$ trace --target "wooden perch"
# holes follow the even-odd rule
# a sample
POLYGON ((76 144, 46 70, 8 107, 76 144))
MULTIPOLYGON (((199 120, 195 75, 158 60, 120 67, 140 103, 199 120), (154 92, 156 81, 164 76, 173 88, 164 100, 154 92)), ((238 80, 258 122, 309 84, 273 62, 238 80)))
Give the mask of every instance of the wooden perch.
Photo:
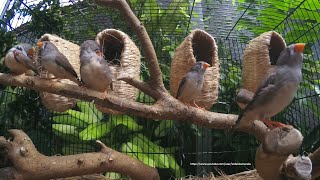
POLYGON ((268 132, 265 137, 262 143, 259 147, 256 152, 256 156, 255 160, 256 164, 256 168, 259 174, 263 179, 268 180, 281 180, 281 173, 280 175, 282 165, 287 159, 291 153, 295 153, 299 148, 302 143, 303 137, 299 131, 291 127, 283 127, 281 128, 276 128, 268 132))
POLYGON ((0 177, 7 179, 44 179, 68 177, 72 176, 106 172, 117 172, 127 175, 133 179, 140 180, 144 179, 146 180, 153 179, 155 180, 160 179, 156 169, 148 166, 137 160, 107 147, 101 141, 97 141, 101 148, 100 152, 88 153, 65 156, 50 156, 52 157, 45 156, 39 153, 30 139, 25 133, 19 130, 10 130, 9 132, 14 139, 11 141, 7 140, 3 137, 0 137, 0 149, 5 149, 9 159, 14 166, 0 169, 0 177), (143 173, 140 172, 143 168, 143 173))

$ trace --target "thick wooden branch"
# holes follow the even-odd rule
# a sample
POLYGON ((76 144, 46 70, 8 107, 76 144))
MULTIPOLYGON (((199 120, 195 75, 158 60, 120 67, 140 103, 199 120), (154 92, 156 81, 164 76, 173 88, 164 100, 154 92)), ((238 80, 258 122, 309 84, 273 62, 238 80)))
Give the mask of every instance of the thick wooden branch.
POLYGON ((256 168, 259 174, 263 179, 268 180, 280 180, 282 176, 281 174, 282 168, 283 163, 287 160, 291 153, 296 153, 302 143, 303 137, 300 132, 292 127, 284 127, 282 128, 277 128, 272 130, 267 133, 262 143, 259 147, 256 152, 256 156, 255 160, 256 164, 256 168))
POLYGON ((100 141, 96 141, 101 147, 101 152, 88 153, 65 156, 50 156, 52 157, 45 156, 39 153, 30 139, 27 134, 19 130, 8 130, 14 139, 11 141, 7 140, 2 137, 0 140, 0 148, 5 148, 9 159, 13 164, 13 167, 9 167, 0 169, 0 177, 8 180, 13 179, 29 180, 69 177, 77 175, 81 175, 106 172, 116 172, 127 175, 133 179, 140 180, 160 179, 156 169, 146 165, 135 159, 107 147, 100 141))
POLYGON ((317 149, 312 153, 309 155, 309 157, 312 163, 312 179, 314 179, 318 177, 320 177, 320 148, 317 149))
POLYGON ((125 0, 95 0, 96 3, 103 6, 116 9, 123 15, 125 19, 128 23, 137 36, 141 44, 142 50, 143 50, 147 65, 149 69, 150 74, 151 82, 150 81, 151 88, 157 91, 165 91, 165 88, 163 83, 162 74, 159 66, 158 61, 155 50, 148 34, 145 28, 139 20, 135 15, 125 0))
MULTIPOLYGON (((91 102, 94 101, 96 104, 129 114, 135 115, 147 118, 166 120, 174 120, 186 122, 191 122, 191 123, 209 128, 222 129, 231 129, 237 119, 238 115, 211 112, 199 109, 191 106, 187 106, 166 93, 162 94, 162 98, 153 105, 147 105, 142 103, 130 101, 108 94, 105 99, 101 99, 102 93, 88 89, 84 90, 77 86, 57 82, 52 85, 52 80, 44 79, 32 76, 16 76, 0 73, 0 84, 17 86, 26 87, 34 90, 47 92, 62 95, 68 97, 79 99, 91 102)), ((266 130, 266 128, 263 123, 259 122, 255 125, 253 125, 251 129, 239 129, 245 132, 251 133, 261 140, 266 130)))

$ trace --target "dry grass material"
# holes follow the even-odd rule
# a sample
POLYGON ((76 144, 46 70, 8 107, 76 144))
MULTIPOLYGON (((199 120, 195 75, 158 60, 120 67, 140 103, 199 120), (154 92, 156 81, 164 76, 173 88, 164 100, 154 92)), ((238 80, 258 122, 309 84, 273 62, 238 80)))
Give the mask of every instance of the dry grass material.
POLYGON ((262 179, 259 175, 256 170, 249 170, 251 171, 246 171, 239 173, 231 175, 227 175, 221 171, 218 171, 220 175, 221 176, 214 176, 212 172, 204 177, 198 177, 194 176, 186 177, 179 180, 262 180, 262 179))
POLYGON ((281 52, 286 46, 284 39, 278 33, 274 31, 270 31, 264 33, 257 37, 251 40, 244 50, 243 60, 242 67, 242 88, 246 89, 252 92, 255 92, 257 88, 265 77, 272 66, 275 65, 278 58, 281 52))
MULTIPOLYGON (((48 34, 44 34, 39 40, 40 41, 49 41, 53 43, 58 49, 61 53, 65 55, 70 63, 73 66, 79 77, 80 73, 80 61, 79 57, 80 53, 80 48, 78 45, 61 38, 55 35, 48 34)), ((68 98, 64 96, 53 94, 45 92, 40 92, 40 96, 42 103, 46 108, 50 110, 59 112, 63 112, 76 106, 76 99, 70 98, 68 98)), ((50 78, 55 77, 51 74, 47 74, 49 73, 43 68, 45 67, 41 67, 40 77, 45 78, 50 78)), ((67 79, 63 79, 60 81, 64 83, 76 85, 77 84, 67 79)), ((40 51, 38 47, 37 49, 37 53, 36 53, 39 65, 40 64, 41 64, 39 60, 40 58, 40 51)))
POLYGON ((170 83, 170 91, 172 96, 176 97, 180 82, 182 79, 197 61, 204 61, 211 65, 211 67, 208 67, 205 73, 204 78, 204 83, 201 94, 196 100, 196 104, 208 110, 211 108, 216 101, 218 97, 218 92, 219 80, 220 76, 219 71, 218 48, 214 39, 211 35, 202 30, 197 29, 191 32, 181 44, 177 48, 171 64, 170 83))
MULTIPOLYGON (((128 35, 118 30, 112 29, 106 29, 96 35, 96 42, 102 46, 103 55, 108 62, 115 79, 121 74, 121 76, 126 76, 134 78, 139 79, 140 75, 141 57, 140 51, 135 44, 128 35)), ((123 81, 113 81, 113 90, 110 88, 108 88, 108 93, 119 97, 124 99, 131 100, 135 101, 137 97, 139 90, 123 81)), ((118 114, 122 114, 121 112, 106 108, 96 105, 97 109, 103 112, 107 113, 118 114)))

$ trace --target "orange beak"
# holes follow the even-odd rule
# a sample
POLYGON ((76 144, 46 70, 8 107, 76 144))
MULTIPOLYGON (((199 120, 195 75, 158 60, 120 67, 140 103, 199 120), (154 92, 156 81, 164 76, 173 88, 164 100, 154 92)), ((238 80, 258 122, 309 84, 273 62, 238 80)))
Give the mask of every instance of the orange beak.
POLYGON ((42 47, 43 46, 43 42, 38 42, 37 45, 38 47, 42 47))
POLYGON ((211 64, 206 63, 204 64, 203 65, 203 66, 205 69, 211 66, 209 65, 211 64))
POLYGON ((296 46, 294 48, 295 52, 302 53, 304 51, 305 45, 304 43, 298 43, 294 45, 296 46))
POLYGON ((33 57, 34 55, 34 49, 33 48, 31 49, 27 52, 28 55, 33 57))

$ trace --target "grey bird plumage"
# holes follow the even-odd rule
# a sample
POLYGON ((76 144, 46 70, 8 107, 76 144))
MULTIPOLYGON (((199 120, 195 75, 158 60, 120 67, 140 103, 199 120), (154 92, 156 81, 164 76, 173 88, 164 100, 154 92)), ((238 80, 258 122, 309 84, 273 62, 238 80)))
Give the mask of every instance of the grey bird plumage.
POLYGON ((282 51, 279 57, 276 65, 269 73, 258 88, 253 98, 246 107, 243 112, 239 116, 234 129, 241 127, 247 127, 251 126, 254 120, 261 120, 266 123, 269 128, 274 128, 272 124, 276 126, 283 126, 283 124, 276 122, 270 121, 269 119, 280 112, 291 103, 295 95, 299 85, 302 79, 302 73, 303 55, 302 53, 305 45, 300 43, 298 44, 294 44, 287 47, 282 51))
POLYGON ((108 64, 101 54, 101 49, 100 47, 95 41, 91 40, 87 40, 81 45, 80 50, 80 69, 81 79, 86 87, 97 91, 104 92, 106 91, 110 85, 112 90, 112 82, 113 76, 111 72, 110 68, 108 64))
POLYGON ((203 61, 198 61, 200 62, 195 63, 188 73, 184 76, 179 85, 179 87, 177 93, 176 98, 182 102, 189 104, 194 103, 192 104, 198 107, 194 102, 195 100, 201 93, 204 81, 204 74, 206 70, 206 68, 210 66, 209 64, 203 61))
POLYGON ((35 61, 33 59, 34 50, 32 46, 24 43, 25 44, 22 44, 16 45, 11 48, 6 55, 4 60, 4 64, 15 74, 20 75, 24 73, 27 73, 27 71, 31 70, 38 74, 37 65, 35 61))
POLYGON ((44 42, 38 42, 38 44, 37 44, 41 49, 41 58, 40 58, 42 66, 50 73, 54 75, 57 78, 64 79, 68 79, 78 84, 78 85, 82 85, 76 72, 68 60, 58 49, 52 42, 46 41, 42 41, 44 42))

